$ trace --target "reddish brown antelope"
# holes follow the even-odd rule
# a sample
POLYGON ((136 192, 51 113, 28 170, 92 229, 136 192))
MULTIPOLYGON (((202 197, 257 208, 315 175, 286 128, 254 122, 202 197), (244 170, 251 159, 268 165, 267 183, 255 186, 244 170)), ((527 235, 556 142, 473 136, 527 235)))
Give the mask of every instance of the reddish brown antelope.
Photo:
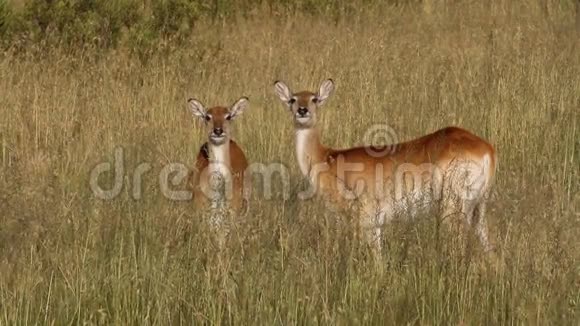
POLYGON ((208 141, 201 146, 195 165, 195 170, 190 176, 190 185, 193 189, 194 202, 200 207, 210 207, 215 208, 228 206, 238 213, 242 207, 244 199, 243 192, 244 174, 248 166, 247 160, 241 148, 231 138, 231 132, 230 123, 248 107, 249 102, 246 97, 242 97, 229 108, 218 106, 206 110, 198 100, 188 99, 190 109, 194 116, 201 118, 207 129, 208 141))
POLYGON ((472 226, 486 252, 493 248, 488 239, 485 216, 485 203, 494 175, 496 158, 494 149, 489 143, 467 131, 456 127, 448 127, 410 141, 381 147, 369 146, 337 150, 324 146, 321 142, 317 122, 318 111, 327 101, 335 88, 331 79, 323 81, 318 92, 302 91, 294 94, 287 85, 280 81, 275 82, 274 87, 277 95, 287 107, 292 115, 295 131, 297 160, 302 174, 308 178, 316 194, 338 207, 347 208, 358 207, 361 214, 359 225, 375 249, 381 249, 381 226, 400 212, 404 216, 414 216, 419 209, 436 208, 440 210, 442 221, 458 220, 465 226, 472 226))

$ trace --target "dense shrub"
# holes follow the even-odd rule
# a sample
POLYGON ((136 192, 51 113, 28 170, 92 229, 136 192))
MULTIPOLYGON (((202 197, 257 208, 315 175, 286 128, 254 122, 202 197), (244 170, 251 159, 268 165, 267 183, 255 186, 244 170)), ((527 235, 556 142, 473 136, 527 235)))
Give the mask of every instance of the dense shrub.
POLYGON ((9 12, 9 8, 5 0, 0 0, 0 35, 4 35, 6 32, 8 26, 9 12))
POLYGON ((5 0, 0 0, 0 34, 4 48, 14 46, 15 43, 38 44, 64 46, 77 48, 90 47, 105 49, 118 46, 121 42, 136 51, 148 52, 160 39, 171 43, 180 42, 187 38, 194 29, 195 22, 201 19, 215 20, 238 16, 245 16, 264 6, 269 7, 272 14, 291 14, 297 11, 314 15, 329 14, 336 16, 350 13, 359 6, 374 2, 369 0, 363 0, 345 3, 333 0, 264 0, 260 1, 242 0, 153 0, 146 2, 134 0, 29 0, 11 15, 11 4, 5 0))
POLYGON ((92 44, 98 47, 108 47, 116 44, 123 28, 127 28, 138 22, 140 15, 136 1, 130 0, 117 0, 109 1, 87 0, 33 0, 27 4, 23 17, 26 23, 24 32, 29 33, 32 38, 36 40, 52 38, 67 45, 92 44))
MULTIPOLYGON (((162 45, 178 45, 188 38, 195 29, 196 22, 200 20, 229 22, 231 18, 269 14, 277 17, 284 16, 291 16, 298 12, 303 15, 327 18, 333 20, 348 19, 356 15, 358 11, 382 11, 376 9, 381 6, 420 6, 428 3, 420 0, 354 0, 350 1, 328 0, 153 0, 146 1, 134 0, 21 0, 23 1, 0 0, 0 47, 4 49, 11 48, 26 51, 30 48, 65 47, 72 49, 86 48, 107 49, 125 46, 142 56, 146 56, 162 45)), ((562 3, 570 5, 578 0, 569 0, 562 3)), ((580 26, 580 10, 577 18, 580 26)))
POLYGON ((153 0, 148 7, 141 2, 133 0, 113 0, 109 1, 89 0, 29 0, 11 21, 9 17, 9 7, 5 0, 0 3, 0 34, 6 46, 20 39, 25 39, 33 43, 43 42, 50 45, 71 46, 77 47, 92 46, 98 48, 108 48, 117 46, 120 40, 127 36, 134 35, 141 38, 158 37, 171 37, 177 34, 187 35, 191 28, 195 19, 198 15, 198 1, 182 0, 153 0))

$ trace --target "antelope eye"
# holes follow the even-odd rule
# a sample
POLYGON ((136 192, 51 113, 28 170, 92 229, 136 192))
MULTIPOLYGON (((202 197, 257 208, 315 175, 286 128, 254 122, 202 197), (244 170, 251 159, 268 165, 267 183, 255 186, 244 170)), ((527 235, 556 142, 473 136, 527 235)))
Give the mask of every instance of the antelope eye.
POLYGON ((312 100, 312 102, 315 104, 319 102, 317 101, 319 101, 317 97, 313 97, 312 100))
POLYGON ((296 101, 297 100, 293 98, 289 100, 288 103, 290 105, 294 104, 296 101))
POLYGON ((208 115, 205 115, 205 119, 206 121, 210 121, 211 119, 212 118, 208 115))

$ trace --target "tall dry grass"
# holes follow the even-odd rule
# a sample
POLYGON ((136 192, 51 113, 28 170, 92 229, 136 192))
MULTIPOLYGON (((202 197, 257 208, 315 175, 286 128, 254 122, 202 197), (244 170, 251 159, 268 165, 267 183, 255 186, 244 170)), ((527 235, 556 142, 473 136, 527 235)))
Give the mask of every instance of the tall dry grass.
POLYGON ((0 122, 0 324, 183 324, 200 323, 251 324, 539 324, 576 325, 580 320, 579 181, 580 47, 571 10, 553 5, 548 15, 534 2, 499 2, 443 5, 438 2, 355 13, 349 19, 317 18, 302 13, 278 18, 263 10, 248 18, 199 25, 188 46, 142 64, 120 49, 98 56, 53 49, 42 58, 4 53, 0 61, 0 92, 2 115, 0 122), (457 239, 428 219, 415 223, 399 222, 386 226, 385 250, 379 263, 368 258, 368 250, 355 239, 348 224, 333 226, 318 201, 299 202, 294 194, 305 187, 296 164, 290 119, 271 91, 273 80, 283 79, 295 88, 313 89, 327 76, 337 81, 337 92, 321 113, 324 142, 337 148, 361 144, 363 132, 377 122, 390 125, 401 142, 448 125, 461 125, 488 139, 497 149, 499 160, 496 185, 487 216, 503 265, 489 269, 477 251, 458 251, 457 239), (252 162, 281 162, 290 166, 293 195, 289 199, 255 200, 247 217, 237 221, 224 251, 218 251, 205 220, 186 202, 169 201, 160 193, 158 174, 169 161, 191 164, 203 139, 202 130, 186 110, 186 99, 194 95, 208 105, 229 104, 242 95, 250 96, 251 106, 238 122, 235 137, 252 162), (99 163, 112 160, 114 147, 124 148, 126 177, 122 193, 110 202, 96 199, 89 187, 89 172, 99 163), (153 165, 145 175, 142 199, 132 198, 132 172, 143 161, 153 165))

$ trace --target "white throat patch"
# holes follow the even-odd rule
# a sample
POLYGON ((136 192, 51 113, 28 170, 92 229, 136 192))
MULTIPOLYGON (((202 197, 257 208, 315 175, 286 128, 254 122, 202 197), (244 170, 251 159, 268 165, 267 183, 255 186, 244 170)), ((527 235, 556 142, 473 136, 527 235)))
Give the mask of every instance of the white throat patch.
POLYGON ((311 139, 315 130, 313 129, 300 129, 296 131, 296 152, 299 165, 301 171, 304 176, 308 176, 312 168, 312 158, 307 152, 308 147, 308 143, 311 139))
POLYGON ((212 173, 219 173, 225 177, 230 173, 229 164, 230 166, 229 157, 229 147, 223 144, 218 146, 210 145, 209 156, 209 162, 210 160, 209 168, 212 173))
POLYGON ((231 165, 229 153, 229 146, 224 144, 218 146, 210 145, 209 152, 209 164, 208 169, 209 185, 212 201, 212 207, 226 199, 230 197, 232 188, 232 177, 230 167, 231 165))

